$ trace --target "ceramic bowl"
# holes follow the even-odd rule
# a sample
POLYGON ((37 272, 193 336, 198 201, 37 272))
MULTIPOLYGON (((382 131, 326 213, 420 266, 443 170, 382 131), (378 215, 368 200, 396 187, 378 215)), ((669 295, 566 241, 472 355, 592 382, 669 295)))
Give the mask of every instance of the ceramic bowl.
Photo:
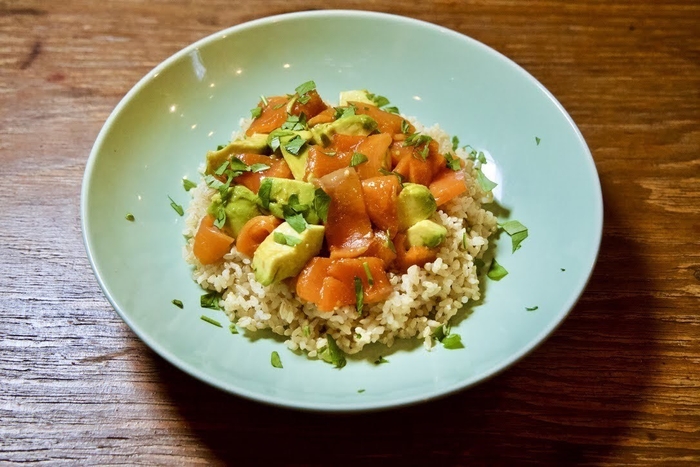
POLYGON ((507 368, 537 346, 563 321, 583 291, 596 260, 602 232, 602 196, 594 161, 577 127, 556 99, 521 67, 489 47, 448 29, 408 18, 357 11, 315 11, 270 17, 232 27, 188 46, 160 64, 131 89, 108 118, 93 147, 86 168, 82 192, 82 226, 88 255, 103 291, 120 316, 147 345, 183 371, 233 394, 276 405, 313 410, 352 411, 393 407, 424 401, 469 387, 507 368), (191 269, 182 258, 184 220, 170 206, 170 199, 185 206, 190 198, 180 184, 183 177, 196 180, 207 150, 228 141, 240 118, 249 115, 259 96, 285 93, 312 78, 322 96, 334 100, 341 90, 368 89, 388 97, 403 112, 428 125, 439 123, 447 132, 492 155, 489 176, 500 184, 494 192, 498 203, 529 228, 529 237, 514 254, 507 236, 500 238, 497 259, 510 273, 500 281, 486 283, 483 300, 455 328, 466 348, 451 351, 439 346, 429 352, 419 345, 398 345, 388 352, 389 364, 375 365, 367 359, 351 360, 342 370, 288 350, 282 341, 264 333, 259 336, 234 335, 200 320, 200 288, 191 280, 191 269), (269 355, 277 349, 285 368, 272 368, 269 355), (184 302, 183 310, 172 305, 173 298, 184 302), (126 213, 134 214, 134 222, 125 220, 126 213))

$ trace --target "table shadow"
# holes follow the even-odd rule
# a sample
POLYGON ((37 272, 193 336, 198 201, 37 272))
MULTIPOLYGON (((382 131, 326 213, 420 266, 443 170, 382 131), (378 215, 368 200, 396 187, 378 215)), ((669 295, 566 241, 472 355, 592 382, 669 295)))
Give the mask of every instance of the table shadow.
MULTIPOLYGON (((651 267, 638 255, 635 243, 615 234, 616 229, 605 233, 596 269, 585 293, 566 321, 544 344, 511 369, 475 387, 438 400, 398 409, 361 414, 328 414, 303 412, 264 405, 227 394, 190 377, 152 353, 155 367, 162 380, 162 393, 177 409, 195 437, 210 450, 211 456, 222 464, 347 465, 358 463, 384 465, 400 461, 415 465, 441 464, 456 465, 520 465, 534 462, 555 465, 570 465, 576 463, 601 464, 615 457, 616 443, 628 435, 635 411, 642 402, 649 375, 657 363, 653 341, 648 338, 655 325, 650 316, 639 319, 641 310, 654 308, 655 297, 634 292, 639 286, 631 278, 647 277, 651 267)), ((615 212, 607 209, 606 225, 616 225, 615 212)), ((649 430, 646 434, 652 441, 656 435, 649 430)))

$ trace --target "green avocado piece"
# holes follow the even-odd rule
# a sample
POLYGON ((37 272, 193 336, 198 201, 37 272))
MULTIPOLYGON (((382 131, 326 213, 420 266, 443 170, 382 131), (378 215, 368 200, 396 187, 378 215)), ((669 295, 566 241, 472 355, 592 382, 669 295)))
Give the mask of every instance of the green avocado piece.
POLYGON ((254 253, 252 263, 256 281, 266 286, 290 277, 297 276, 309 260, 320 252, 324 239, 325 227, 321 225, 310 225, 301 233, 296 232, 287 222, 283 222, 266 237, 254 253), (275 233, 299 240, 299 244, 292 245, 278 243, 275 239, 275 233))
POLYGON ((256 134, 233 141, 223 148, 216 151, 209 151, 206 156, 207 164, 205 174, 213 174, 231 155, 248 153, 257 154, 269 154, 269 148, 267 143, 268 139, 268 134, 256 134))
POLYGON ((216 217, 219 210, 223 204, 226 215, 226 221, 223 228, 237 237, 244 224, 253 217, 261 215, 261 211, 258 207, 259 203, 259 199, 257 195, 243 185, 236 185, 228 189, 227 193, 222 200, 221 193, 215 193, 212 198, 212 202, 208 209, 208 213, 216 217))
POLYGON ((366 115, 350 115, 339 119, 332 122, 315 125, 310 131, 312 134, 312 138, 315 143, 324 147, 328 146, 331 142, 331 137, 335 134, 352 135, 367 136, 377 129, 377 121, 366 115))
POLYGON ((359 102, 368 104, 373 105, 377 105, 368 96, 368 90, 350 90, 340 92, 339 101, 339 106, 343 107, 349 105, 349 102, 359 102))
POLYGON ((308 210, 303 213, 304 217, 309 224, 319 224, 320 220, 313 207, 316 187, 312 184, 304 181, 287 179, 272 177, 268 177, 263 180, 260 190, 265 193, 269 191, 269 204, 267 207, 271 214, 281 219, 284 219, 283 207, 288 204, 291 196, 296 194, 300 205, 304 205, 308 206, 308 210))
POLYGON ((405 183, 398 197, 397 206, 399 225, 399 231, 403 231, 422 220, 427 219, 436 211, 437 205, 434 197, 428 188, 424 185, 411 183, 405 183))
POLYGON ((447 232, 446 228, 428 219, 417 222, 406 230, 406 237, 410 246, 425 246, 429 248, 433 248, 438 246, 445 240, 447 232))

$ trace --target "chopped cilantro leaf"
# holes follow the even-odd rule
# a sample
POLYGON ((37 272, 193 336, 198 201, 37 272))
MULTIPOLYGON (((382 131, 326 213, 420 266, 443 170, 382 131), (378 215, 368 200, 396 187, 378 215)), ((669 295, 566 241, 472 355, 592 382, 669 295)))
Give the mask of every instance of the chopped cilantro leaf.
POLYGON ((498 185, 498 184, 488 179, 483 173, 480 168, 476 168, 477 176, 477 181, 483 191, 487 192, 490 191, 498 185))
POLYGON ((298 135, 296 135, 288 142, 284 146, 287 152, 294 155, 299 155, 302 147, 306 144, 306 141, 298 135))
POLYGON ((365 389, 358 389, 357 392, 360 393, 364 393, 365 391, 365 389))
POLYGON ((215 225, 218 229, 222 229, 225 224, 227 217, 225 206, 222 204, 217 207, 216 212, 216 218, 214 222, 214 227, 215 225))
POLYGON ((561 271, 564 272, 567 270, 564 268, 560 268, 561 271))
POLYGON ((538 309, 540 307, 536 306, 532 306, 534 307, 526 307, 524 308, 528 311, 534 311, 538 309))
POLYGON ((270 166, 266 164, 262 163, 255 163, 249 166, 249 170, 254 173, 260 172, 263 171, 270 169, 270 166))
POLYGON ((447 152, 444 156, 446 161, 446 167, 454 171, 457 171, 461 169, 460 159, 452 154, 447 152))
POLYGON ((398 108, 395 106, 387 106, 389 107, 385 107, 383 110, 390 113, 398 114, 400 113, 398 108))
POLYGON ((188 192, 197 186, 197 184, 185 178, 182 179, 183 188, 188 192))
POLYGON ((234 157, 229 162, 230 169, 235 172, 244 172, 249 170, 249 166, 246 163, 239 159, 234 157))
POLYGON ((459 139, 457 136, 453 136, 451 140, 452 144, 452 150, 455 151, 459 146, 459 139))
POLYGON ((354 286, 356 302, 356 310, 361 317, 363 313, 364 297, 363 283, 359 277, 355 276, 354 279, 354 286))
POLYGON ((536 145, 540 146, 539 145, 541 141, 541 139, 540 138, 536 136, 535 138, 536 144, 536 145))
POLYGON ((400 129, 402 134, 408 134, 410 128, 409 124, 407 120, 402 120, 400 129))
POLYGON ((494 259, 493 260, 487 275, 491 279, 497 281, 501 279, 507 275, 509 272, 494 259))
POLYGON ((288 117, 284 124, 281 127, 282 130, 301 131, 307 129, 307 125, 306 118, 305 114, 302 112, 299 116, 293 115, 288 115, 288 117))
POLYGON ((465 348, 461 341, 461 335, 452 333, 444 338, 442 341, 443 346, 448 349, 454 349, 465 348))
POLYGON ((328 344, 326 350, 320 355, 323 360, 333 364, 338 368, 342 368, 346 365, 346 361, 344 353, 340 349, 334 339, 329 333, 326 336, 328 344))
POLYGON ((351 104, 352 105, 350 105, 346 107, 336 107, 335 110, 334 118, 335 120, 346 117, 356 115, 356 106, 351 104))
POLYGON ((235 323, 231 323, 229 326, 229 330, 231 334, 239 334, 239 332, 237 328, 235 323))
POLYGON ((482 164, 488 163, 484 153, 480 151, 479 153, 478 151, 477 160, 482 164))
POLYGON ((512 252, 514 252, 520 248, 522 241, 528 237, 528 229, 523 224, 516 220, 512 220, 507 222, 502 225, 503 230, 511 237, 512 247, 512 252))
POLYGON ((134 222, 135 220, 135 216, 132 214, 131 213, 127 213, 125 217, 126 220, 130 222, 134 222))
POLYGON ((315 191, 314 204, 313 206, 319 218, 325 223, 327 220, 328 212, 331 200, 330 196, 321 188, 317 188, 315 191))
POLYGON ((263 105, 263 106, 267 106, 269 103, 265 96, 263 95, 261 95, 260 98, 263 105))
POLYGON ((302 242, 299 238, 284 234, 280 232, 274 232, 273 236, 273 240, 277 243, 283 245, 292 246, 292 247, 297 245, 302 242))
POLYGON ((468 239, 466 231, 463 233, 462 242, 462 248, 466 250, 468 246, 467 239, 468 239))
POLYGON ((379 356, 379 358, 373 362, 375 363, 373 364, 377 365, 385 363, 389 363, 389 361, 382 356, 379 356))
POLYGON ((305 325, 302 330, 303 334, 305 337, 309 337, 310 335, 310 327, 307 325, 305 325))
POLYGON ((372 100, 377 107, 382 107, 387 105, 391 102, 385 97, 380 95, 376 95, 368 92, 366 94, 369 99, 372 100))
POLYGON ((433 139, 429 136, 418 133, 414 133, 406 137, 404 141, 403 146, 418 146, 429 143, 433 139))
POLYGON ((275 368, 283 368, 283 366, 279 355, 277 351, 273 351, 271 354, 271 365, 275 368))
POLYGON ((219 302, 221 299, 221 295, 216 292, 211 292, 206 294, 205 294, 200 297, 200 305, 202 308, 215 309, 220 309, 219 302))
POLYGON ((371 287, 374 283, 374 280, 371 271, 367 262, 366 261, 362 263, 367 277, 368 283, 371 287))
POLYGON ((269 209, 270 197, 272 186, 272 178, 266 177, 262 181, 258 191, 258 196, 261 202, 262 207, 267 210, 269 209))
POLYGON ((202 320, 213 325, 221 328, 222 327, 223 327, 220 322, 205 315, 203 315, 199 318, 202 320))
POLYGON ((271 149, 273 152, 277 150, 280 147, 281 143, 279 136, 274 136, 269 140, 268 144, 271 149))
POLYGON ((390 171, 382 167, 378 171, 383 175, 390 175, 397 176, 400 184, 403 184, 403 176, 400 174, 396 172, 390 171))
POLYGON ((227 146, 225 145, 218 145, 216 150, 219 151, 225 148, 227 146))
POLYGON ((350 167, 354 167, 360 164, 368 161, 368 157, 365 155, 358 152, 354 152, 351 158, 350 165, 350 167))
POLYGON ((432 337, 436 339, 437 341, 442 342, 444 339, 450 332, 451 326, 447 323, 442 325, 441 325, 434 330, 432 334, 432 337))
POLYGON ((184 215, 184 211, 182 206, 177 204, 169 195, 168 197, 171 202, 170 205, 180 216, 183 216, 184 215))
POLYGON ((262 108, 260 107, 255 107, 250 110, 252 119, 255 119, 261 116, 262 112, 262 108))
POLYGON ((226 161, 220 165, 215 171, 215 175, 220 176, 226 171, 229 166, 229 161, 226 161))
POLYGON ((390 232, 388 229, 386 232, 387 237, 386 242, 386 246, 394 253, 396 253, 396 249, 391 237, 390 232))
POLYGON ((181 309, 185 308, 184 307, 183 302, 177 299, 173 299, 171 303, 181 309))
POLYGON ((305 82, 300 85, 296 88, 295 87, 295 92, 300 96, 301 96, 315 89, 316 89, 316 85, 314 81, 310 79, 310 81, 305 82))
MULTIPOLYGON (((294 213, 291 207, 284 215, 285 221, 298 233, 302 233, 307 227, 307 223, 302 214, 298 213, 294 213)), ((283 209, 289 207, 285 205, 283 209)))

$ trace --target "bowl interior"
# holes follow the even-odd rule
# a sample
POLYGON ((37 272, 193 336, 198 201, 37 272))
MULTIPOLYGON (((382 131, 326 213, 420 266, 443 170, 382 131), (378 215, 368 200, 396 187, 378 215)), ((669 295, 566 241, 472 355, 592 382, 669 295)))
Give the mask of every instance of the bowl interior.
POLYGON ((184 370, 216 386, 245 397, 285 406, 322 410, 354 410, 393 406, 424 400, 474 384, 511 364, 545 338, 567 314, 586 285, 597 254, 602 230, 602 200, 597 173, 587 146, 566 112, 538 82, 513 62, 478 42, 436 26, 395 16, 358 12, 326 11, 270 17, 223 31, 186 48, 157 67, 131 90, 107 121, 94 146, 85 174, 82 198, 84 238, 99 283, 121 317, 153 349, 184 370), (171 208, 168 196, 185 207, 190 199, 180 183, 183 176, 195 180, 206 151, 228 141, 232 132, 262 95, 285 93, 312 78, 323 98, 334 101, 341 90, 365 88, 388 97, 404 114, 416 116, 425 125, 439 124, 462 142, 487 151, 493 159, 484 171, 500 184, 494 192, 500 204, 529 228, 529 237, 513 255, 507 235, 498 241, 497 258, 511 273, 499 282, 487 282, 484 300, 455 328, 467 348, 450 351, 439 347, 429 352, 418 346, 404 343, 384 352, 390 363, 376 366, 367 360, 353 360, 342 370, 288 351, 280 339, 233 334, 199 320, 202 313, 227 323, 223 313, 199 309, 201 290, 190 278, 190 269, 181 257, 183 219, 171 208), (270 366, 270 352, 279 350, 284 369, 270 366), (170 303, 175 298, 185 303, 182 311, 170 303), (135 222, 125 220, 126 213, 133 213, 135 222))

